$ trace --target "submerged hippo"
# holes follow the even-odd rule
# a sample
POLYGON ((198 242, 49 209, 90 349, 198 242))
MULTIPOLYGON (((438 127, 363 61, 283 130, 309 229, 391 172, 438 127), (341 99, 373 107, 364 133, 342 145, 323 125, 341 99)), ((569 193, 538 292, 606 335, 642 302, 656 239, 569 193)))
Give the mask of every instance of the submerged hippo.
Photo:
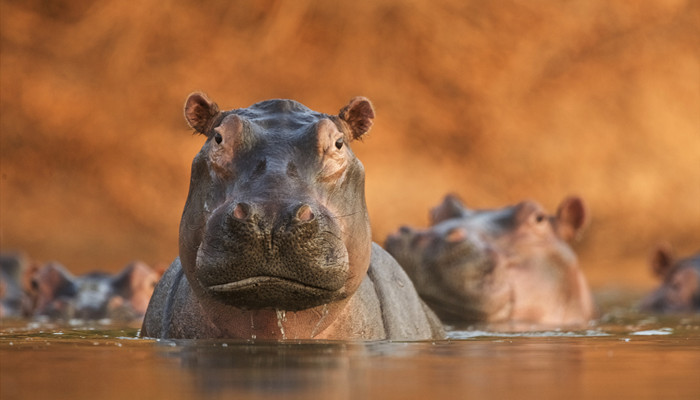
POLYGON ((0 318, 18 318, 23 316, 23 311, 26 306, 26 298, 22 289, 21 280, 28 263, 26 259, 22 254, 16 253, 0 253, 0 318))
POLYGON ((154 292, 142 328, 142 336, 167 338, 350 339, 427 339, 444 337, 440 322, 420 299, 409 279, 393 258, 372 242, 364 192, 364 169, 348 144, 364 136, 371 127, 374 115, 371 104, 366 98, 356 97, 335 116, 316 112, 293 100, 268 100, 246 108, 222 111, 202 93, 194 93, 187 98, 184 114, 189 125, 197 132, 206 136, 205 144, 193 160, 189 194, 181 220, 179 256, 168 269, 154 292))
POLYGON ((159 274, 147 265, 137 261, 126 266, 121 272, 114 275, 102 272, 94 272, 74 277, 62 264, 51 262, 36 268, 29 272, 27 292, 31 300, 30 314, 36 318, 97 320, 106 318, 116 321, 137 321, 142 319, 155 286, 159 278, 159 274))
POLYGON ((680 259, 675 256, 669 245, 660 245, 653 254, 651 260, 652 269, 655 276, 661 280, 661 285, 642 302, 641 308, 646 311, 665 313, 677 313, 700 312, 700 252, 692 256, 680 259))
POLYGON ((388 236, 385 247, 404 268, 413 281, 420 295, 444 322, 453 324, 483 322, 490 323, 507 323, 509 329, 532 324, 544 327, 584 325, 592 316, 593 310, 591 294, 585 279, 578 266, 577 258, 568 243, 578 235, 587 220, 584 205, 580 198, 572 197, 565 199, 554 216, 546 214, 539 204, 529 201, 505 208, 492 210, 469 210, 456 197, 449 194, 440 205, 431 211, 431 227, 422 231, 402 226, 398 233, 388 236))

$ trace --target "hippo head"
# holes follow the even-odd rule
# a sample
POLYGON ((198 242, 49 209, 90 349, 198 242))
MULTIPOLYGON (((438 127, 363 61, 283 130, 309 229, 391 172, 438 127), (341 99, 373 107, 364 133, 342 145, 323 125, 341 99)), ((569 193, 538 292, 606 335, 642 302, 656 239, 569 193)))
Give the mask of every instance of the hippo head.
POLYGON ((386 248, 406 270, 421 295, 443 320, 454 322, 499 321, 519 321, 539 323, 569 322, 570 307, 581 311, 584 320, 590 316, 591 301, 587 286, 578 268, 575 254, 567 243, 579 233, 585 222, 585 211, 582 200, 574 197, 563 200, 556 215, 548 215, 539 204, 529 201, 497 210, 469 210, 454 195, 448 195, 440 205, 431 210, 431 228, 421 230, 404 227, 386 240, 386 248))
POLYGON ((646 311, 666 313, 700 312, 700 253, 688 258, 680 259, 675 257, 670 245, 662 244, 657 247, 651 258, 651 265, 653 273, 661 282, 660 286, 642 301, 641 308, 646 311))
POLYGON ((482 321, 496 318, 509 303, 510 295, 503 274, 505 262, 504 257, 496 252, 493 245, 488 242, 480 235, 472 231, 467 231, 462 225, 462 221, 457 219, 446 221, 424 230, 404 226, 395 234, 389 236, 385 243, 385 248, 399 263, 413 281, 419 294, 444 321, 482 321))
POLYGON ((336 115, 318 113, 293 100, 268 100, 249 107, 223 112, 202 93, 193 93, 185 103, 185 116, 191 127, 207 138, 193 162, 190 189, 180 225, 180 257, 187 279, 195 294, 207 308, 229 306, 244 310, 303 310, 344 299, 356 290, 368 270, 371 248, 371 237, 364 193, 364 169, 348 144, 362 137, 370 128, 375 112, 366 98, 355 98, 336 115))
POLYGON ((117 275, 101 272, 93 272, 78 276, 73 275, 60 263, 52 262, 40 267, 36 266, 28 272, 26 293, 28 293, 32 303, 31 309, 35 316, 56 319, 69 319, 74 318, 88 320, 108 318, 125 321, 142 318, 145 313, 148 301, 160 275, 142 262, 135 262, 127 266, 117 275))

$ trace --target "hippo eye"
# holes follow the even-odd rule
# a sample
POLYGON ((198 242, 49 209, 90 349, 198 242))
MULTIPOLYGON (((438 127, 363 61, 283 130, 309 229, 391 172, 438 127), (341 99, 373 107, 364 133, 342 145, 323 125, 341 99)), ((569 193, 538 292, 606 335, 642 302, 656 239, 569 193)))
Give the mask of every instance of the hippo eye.
POLYGON ((542 223, 546 218, 547 217, 543 214, 537 214, 536 217, 536 222, 538 223, 542 223))
POLYGON ((222 135, 221 134, 217 132, 214 137, 214 138, 217 143, 217 144, 221 144, 223 139, 222 135))
POLYGON ((343 138, 339 138, 335 143, 335 147, 339 150, 342 149, 344 143, 343 138))

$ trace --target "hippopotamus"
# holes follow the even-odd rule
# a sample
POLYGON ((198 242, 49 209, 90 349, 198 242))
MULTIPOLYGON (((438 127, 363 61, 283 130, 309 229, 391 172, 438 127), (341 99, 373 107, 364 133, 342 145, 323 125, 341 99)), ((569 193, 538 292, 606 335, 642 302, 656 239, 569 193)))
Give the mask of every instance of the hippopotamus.
POLYGON ((439 320, 420 299, 410 280, 392 257, 372 241, 364 190, 364 167, 351 150, 350 143, 363 139, 373 123, 374 111, 371 101, 362 97, 354 98, 335 115, 316 112, 293 100, 275 99, 260 102, 249 107, 223 111, 203 93, 193 93, 186 100, 184 112, 188 125, 207 138, 192 163, 189 194, 184 207, 179 229, 179 254, 156 287, 143 323, 142 337, 193 338, 378 340, 382 339, 420 340, 444 337, 444 332, 439 320))
POLYGON ((669 244, 661 244, 653 253, 651 259, 651 265, 653 273, 661 282, 660 286, 650 294, 642 301, 641 309, 645 311, 664 313, 695 313, 700 312, 700 252, 685 258, 677 258, 669 244))
POLYGON ((480 323, 489 324, 496 329, 516 330, 521 329, 583 326, 590 320, 594 312, 591 294, 585 278, 578 265, 577 258, 569 243, 579 235, 586 222, 586 213, 583 201, 577 197, 568 197, 562 201, 555 215, 549 215, 537 202, 529 201, 498 209, 469 210, 456 195, 447 195, 441 204, 431 210, 431 226, 426 229, 403 227, 386 239, 385 247, 399 262, 413 281, 420 295, 445 323, 453 326, 480 323))
POLYGON ((25 256, 19 253, 2 253, 0 256, 0 318, 18 318, 23 316, 24 307, 26 306, 26 300, 21 283, 22 276, 27 267, 28 262, 25 256))
POLYGON ((40 319, 63 320, 73 319, 90 320, 108 319, 121 322, 141 321, 145 314, 148 303, 160 274, 143 262, 137 261, 128 264, 121 272, 114 274, 97 271, 75 276, 59 263, 54 261, 34 268, 29 272, 27 292, 31 301, 31 315, 40 319))

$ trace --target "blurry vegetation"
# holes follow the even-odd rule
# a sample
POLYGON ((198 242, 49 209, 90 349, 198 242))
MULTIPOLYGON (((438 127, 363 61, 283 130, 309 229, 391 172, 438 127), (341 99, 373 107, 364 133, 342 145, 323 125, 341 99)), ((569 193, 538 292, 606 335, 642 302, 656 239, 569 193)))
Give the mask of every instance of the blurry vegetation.
POLYGON ((0 117, 1 121, 0 242, 2 249, 20 249, 40 260, 57 259, 77 272, 95 269, 118 270, 131 259, 168 263, 177 253, 177 229, 189 182, 189 164, 203 140, 190 134, 180 111, 189 91, 204 90, 224 109, 243 107, 268 98, 293 98, 321 112, 334 113, 355 95, 365 95, 375 103, 377 119, 370 138, 353 146, 367 169, 367 195, 376 242, 402 224, 426 225, 427 211, 448 192, 458 192, 471 207, 498 207, 530 197, 552 210, 566 194, 577 193, 586 199, 593 219, 578 248, 584 269, 595 287, 611 283, 646 285, 651 282, 645 259, 658 240, 670 241, 682 254, 700 250, 700 2, 690 0, 621 2, 597 1, 381 1, 359 0, 353 2, 263 1, 42 1, 1 0, 0 117))

